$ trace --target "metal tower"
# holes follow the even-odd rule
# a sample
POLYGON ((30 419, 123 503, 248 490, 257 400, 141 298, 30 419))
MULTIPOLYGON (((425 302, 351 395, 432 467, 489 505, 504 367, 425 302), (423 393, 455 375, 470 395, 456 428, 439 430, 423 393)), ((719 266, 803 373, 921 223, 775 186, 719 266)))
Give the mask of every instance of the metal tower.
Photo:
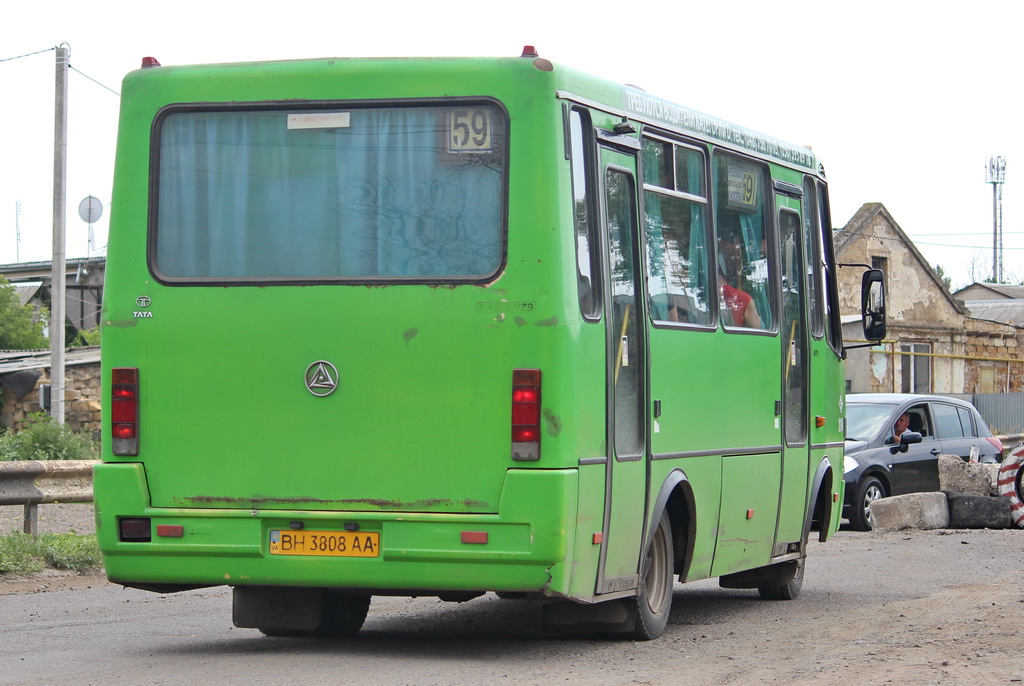
POLYGON ((992 283, 1003 283, 1003 252, 1002 229, 1002 186, 1005 179, 1006 159, 1001 156, 989 156, 987 167, 987 182, 993 185, 993 258, 992 283))

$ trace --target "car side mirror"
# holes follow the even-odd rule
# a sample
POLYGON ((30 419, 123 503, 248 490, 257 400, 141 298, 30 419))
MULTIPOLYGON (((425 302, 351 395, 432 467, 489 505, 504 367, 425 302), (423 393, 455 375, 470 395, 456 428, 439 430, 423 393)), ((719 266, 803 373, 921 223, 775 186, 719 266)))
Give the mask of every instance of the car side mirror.
POLYGON ((864 272, 862 279, 862 295, 861 293, 863 327, 865 339, 869 341, 881 341, 886 335, 886 311, 884 281, 884 276, 882 271, 878 269, 872 269, 864 272))
POLYGON ((911 444, 921 443, 923 439, 922 434, 918 432, 906 431, 900 436, 900 441, 898 445, 894 445, 889 449, 892 454, 907 452, 911 444))

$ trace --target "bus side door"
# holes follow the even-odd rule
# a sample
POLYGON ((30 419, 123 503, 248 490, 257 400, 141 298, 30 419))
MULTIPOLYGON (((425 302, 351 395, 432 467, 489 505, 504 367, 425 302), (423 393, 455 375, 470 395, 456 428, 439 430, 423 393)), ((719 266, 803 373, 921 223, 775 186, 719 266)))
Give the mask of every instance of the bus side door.
POLYGON ((800 188, 795 186, 791 195, 776 194, 777 221, 779 229, 781 286, 782 389, 783 468, 779 516, 774 555, 784 554, 787 550, 778 546, 802 541, 809 486, 810 456, 808 441, 808 406, 809 370, 805 300, 806 278, 805 244, 802 233, 801 204, 798 195, 800 188))
POLYGON ((598 594, 618 592, 638 588, 641 547, 644 541, 647 486, 647 359, 646 316, 643 308, 637 203, 636 156, 628 152, 602 146, 600 158, 605 253, 607 269, 605 298, 606 310, 607 423, 608 467, 606 474, 605 536, 597 585, 598 594))

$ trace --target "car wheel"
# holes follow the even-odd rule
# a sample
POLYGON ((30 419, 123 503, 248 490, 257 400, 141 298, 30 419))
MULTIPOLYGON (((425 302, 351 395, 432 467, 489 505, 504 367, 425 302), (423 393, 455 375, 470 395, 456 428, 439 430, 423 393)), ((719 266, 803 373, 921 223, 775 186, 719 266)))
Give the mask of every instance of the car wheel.
POLYGON ((851 527, 857 530, 864 531, 871 530, 873 523, 870 516, 869 508, 872 502, 886 496, 884 485, 877 477, 867 477, 858 485, 857 496, 854 501, 854 506, 850 519, 851 527))

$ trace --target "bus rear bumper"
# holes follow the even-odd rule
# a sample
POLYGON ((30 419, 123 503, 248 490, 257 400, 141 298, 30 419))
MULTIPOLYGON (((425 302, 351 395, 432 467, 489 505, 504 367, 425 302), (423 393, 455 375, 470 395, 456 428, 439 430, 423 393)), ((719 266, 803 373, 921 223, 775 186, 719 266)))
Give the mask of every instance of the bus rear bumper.
POLYGON ((143 463, 102 463, 93 469, 97 534, 109 580, 126 585, 168 591, 210 585, 307 586, 393 594, 425 594, 442 591, 521 591, 563 596, 568 581, 562 563, 570 557, 577 506, 578 479, 576 470, 509 469, 497 514, 461 514, 251 509, 151 508, 143 463), (351 532, 367 544, 359 546, 362 556, 350 556, 351 550, 304 554, 271 550, 271 532, 351 532), (122 540, 121 519, 148 520, 149 540, 122 540))

